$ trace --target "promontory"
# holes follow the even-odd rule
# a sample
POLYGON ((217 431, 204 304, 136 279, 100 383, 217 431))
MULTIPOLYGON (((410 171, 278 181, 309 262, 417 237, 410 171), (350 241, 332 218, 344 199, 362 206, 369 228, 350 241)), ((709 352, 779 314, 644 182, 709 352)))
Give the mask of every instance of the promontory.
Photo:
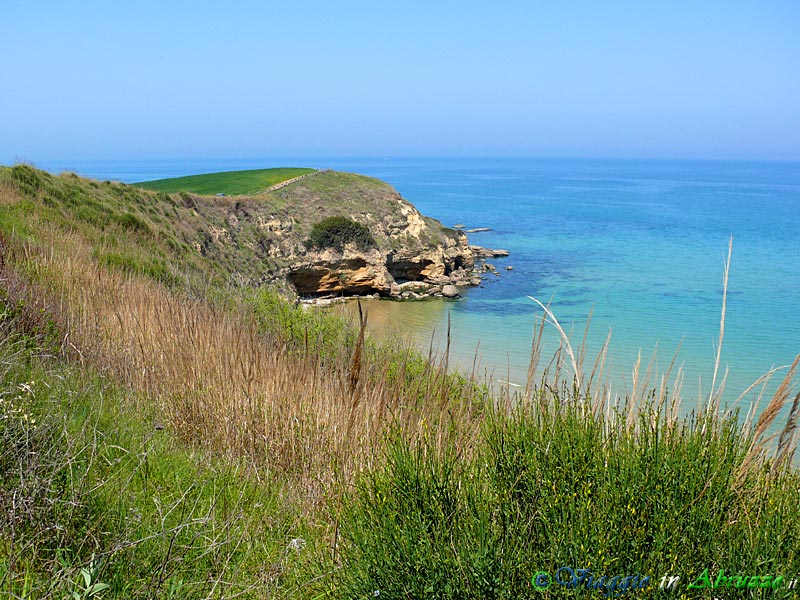
POLYGON ((425 216, 386 182, 361 175, 325 170, 297 169, 270 169, 221 173, 148 182, 134 185, 89 180, 69 173, 56 176, 27 165, 18 165, 1 173, 0 178, 60 212, 67 220, 88 223, 101 232, 110 228, 127 231, 154 248, 145 259, 119 245, 114 247, 99 243, 95 253, 109 265, 146 272, 166 281, 186 276, 173 271, 171 255, 177 255, 211 277, 223 277, 238 285, 281 284, 301 297, 331 295, 339 296, 377 294, 383 297, 416 298, 431 295, 457 295, 459 287, 480 284, 481 261, 487 251, 469 245, 466 234, 425 216))

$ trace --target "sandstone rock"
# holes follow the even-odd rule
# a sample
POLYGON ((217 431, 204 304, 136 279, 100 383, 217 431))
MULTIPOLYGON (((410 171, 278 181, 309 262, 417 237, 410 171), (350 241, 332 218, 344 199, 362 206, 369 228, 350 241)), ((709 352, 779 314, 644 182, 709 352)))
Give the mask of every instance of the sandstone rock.
POLYGON ((407 291, 418 294, 425 294, 429 292, 433 286, 432 284, 422 281, 408 281, 398 285, 403 292, 407 291))
POLYGON ((315 260, 299 264, 288 273, 287 279, 300 294, 339 293, 360 294, 380 292, 388 293, 394 281, 381 263, 381 256, 376 252, 350 254, 346 253, 340 256, 314 256, 315 260))
POLYGON ((510 256, 508 250, 500 249, 493 249, 485 248, 478 246, 469 246, 470 250, 475 258, 494 258, 510 256))
POLYGON ((451 284, 443 286, 441 294, 447 298, 457 298, 461 295, 457 287, 451 284))
MULTIPOLYGON (((295 288, 299 294, 333 293, 352 294, 378 293, 383 295, 402 296, 404 286, 416 293, 428 294, 432 285, 447 285, 452 281, 451 274, 474 268, 474 259, 463 232, 451 237, 444 236, 437 242, 426 246, 421 240, 417 240, 407 231, 403 234, 394 234, 407 242, 398 248, 387 251, 377 248, 367 251, 360 250, 354 246, 346 246, 343 253, 329 249, 308 251, 301 262, 288 270, 287 279, 295 288)), ((432 233, 424 231, 418 235, 434 238, 432 233)), ((418 224, 414 221, 409 227, 412 231, 418 224)))

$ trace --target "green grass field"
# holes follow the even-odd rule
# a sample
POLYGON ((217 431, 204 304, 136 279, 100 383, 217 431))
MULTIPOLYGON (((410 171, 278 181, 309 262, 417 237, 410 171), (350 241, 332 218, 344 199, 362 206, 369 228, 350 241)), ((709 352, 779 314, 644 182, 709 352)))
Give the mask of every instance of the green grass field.
POLYGON ((200 194, 212 194, 223 193, 233 195, 252 194, 282 182, 315 171, 309 168, 273 168, 263 169, 223 172, 156 180, 135 184, 136 186, 159 192, 172 193, 184 191, 200 194))

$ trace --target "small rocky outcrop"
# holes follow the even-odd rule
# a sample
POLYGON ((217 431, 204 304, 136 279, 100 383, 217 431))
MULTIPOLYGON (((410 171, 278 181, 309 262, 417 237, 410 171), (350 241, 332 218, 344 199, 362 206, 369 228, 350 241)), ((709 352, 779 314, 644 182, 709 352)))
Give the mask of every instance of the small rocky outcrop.
POLYGON ((477 246, 470 246, 470 250, 471 250, 475 258, 492 258, 505 257, 509 256, 508 250, 500 249, 493 249, 485 248, 477 246))

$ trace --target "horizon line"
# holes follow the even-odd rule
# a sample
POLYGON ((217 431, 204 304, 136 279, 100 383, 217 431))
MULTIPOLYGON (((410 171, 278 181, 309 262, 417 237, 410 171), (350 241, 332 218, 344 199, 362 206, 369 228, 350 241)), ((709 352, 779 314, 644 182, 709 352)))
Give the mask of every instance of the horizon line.
POLYGON ((0 163, 3 167, 18 164, 28 164, 37 168, 37 163, 72 162, 100 163, 105 162, 132 162, 237 161, 280 160, 369 160, 380 161, 403 160, 505 160, 558 161, 598 161, 621 162, 685 162, 742 163, 799 163, 800 158, 764 157, 733 158, 729 157, 670 157, 598 156, 533 155, 521 154, 486 155, 474 154, 465 155, 451 154, 403 154, 389 155, 367 154, 295 154, 283 155, 272 154, 266 155, 222 156, 187 156, 125 157, 118 156, 102 158, 96 157, 46 157, 35 159, 19 156, 10 161, 0 163))

